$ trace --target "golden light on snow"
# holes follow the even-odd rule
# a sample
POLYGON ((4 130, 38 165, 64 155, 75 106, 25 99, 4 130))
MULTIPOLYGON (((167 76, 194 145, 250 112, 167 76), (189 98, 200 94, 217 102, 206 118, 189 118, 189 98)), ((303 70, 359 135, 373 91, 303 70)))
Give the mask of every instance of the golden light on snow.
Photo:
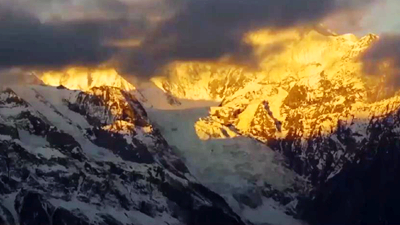
MULTIPOLYGON (((286 136, 291 126, 287 120, 293 117, 292 113, 296 112, 301 115, 297 122, 302 125, 302 134, 306 136, 321 134, 327 134, 336 129, 339 120, 350 122, 354 114, 358 119, 370 118, 369 107, 373 107, 367 102, 367 88, 364 82, 363 62, 358 57, 365 51, 378 36, 368 35, 362 38, 349 34, 338 36, 327 36, 316 31, 289 29, 279 32, 265 30, 249 33, 244 41, 254 46, 256 56, 260 59, 260 70, 256 72, 250 72, 237 65, 228 65, 220 66, 215 63, 199 62, 177 62, 170 70, 169 76, 158 77, 151 79, 158 87, 180 98, 198 100, 213 100, 224 101, 222 106, 210 108, 209 117, 198 121, 194 126, 200 139, 206 140, 212 138, 231 138, 236 135, 229 126, 232 126, 242 134, 255 136, 254 132, 269 133, 268 129, 275 130, 274 136, 286 136), (265 127, 265 123, 258 120, 270 120, 259 118, 270 113, 261 106, 264 99, 269 102, 269 110, 277 120, 282 121, 282 131, 276 131, 275 122, 271 119, 269 127, 265 127), (289 92, 295 85, 301 85, 307 88, 303 96, 298 96, 291 100, 299 103, 295 109, 288 108, 286 101, 291 93, 291 99, 295 94, 289 92), (341 106, 347 104, 352 98, 356 98, 347 111, 339 110, 341 106), (326 81, 330 82, 329 87, 320 86, 326 81), (348 90, 348 95, 338 89, 348 90), (322 98, 324 102, 318 103, 322 98)), ((380 102, 375 107, 381 108, 380 102)), ((383 108, 378 112, 384 112, 383 108)))
MULTIPOLYGON (((297 29, 288 29, 283 31, 260 30, 246 35, 244 41, 252 46, 260 64, 258 71, 249 70, 242 66, 224 62, 223 59, 212 62, 182 61, 171 63, 162 76, 152 77, 151 82, 165 93, 178 99, 216 101, 222 102, 221 106, 211 107, 208 117, 199 119, 194 125, 198 137, 203 140, 218 138, 233 138, 240 134, 256 136, 260 133, 272 132, 275 137, 283 137, 287 135, 292 125, 293 117, 302 126, 301 131, 304 136, 327 134, 336 129, 339 121, 351 124, 352 118, 366 119, 371 117, 370 111, 374 111, 376 116, 388 114, 387 102, 399 102, 397 97, 373 103, 368 100, 369 85, 367 80, 373 80, 374 85, 381 85, 374 76, 366 79, 360 55, 367 50, 378 37, 372 34, 359 38, 351 34, 339 35, 326 35, 315 30, 297 29), (306 87, 297 94, 292 91, 295 85, 306 87), (268 101, 268 109, 263 107, 263 101, 268 101), (281 128, 277 129, 277 121, 281 122, 281 128), (340 110, 344 104, 346 109, 340 110)), ((106 85, 121 88, 128 91, 136 90, 134 86, 120 76, 116 70, 111 68, 95 69, 73 67, 62 71, 49 71, 42 74, 41 78, 44 83, 55 86, 62 85, 71 89, 88 90, 93 87, 106 85)), ((388 59, 382 63, 378 71, 383 71, 384 75, 393 73, 392 62, 388 59)), ((124 43, 116 43, 122 46, 132 46, 141 45, 139 40, 128 40, 124 43)), ((112 126, 125 126, 117 123, 112 126)))
POLYGON ((121 76, 116 70, 112 68, 96 69, 92 69, 81 67, 72 67, 61 71, 51 71, 45 72, 39 76, 42 81, 47 85, 56 86, 62 85, 70 89, 84 90, 88 90, 93 87, 108 86, 117 87, 127 91, 135 90, 135 87, 121 76))

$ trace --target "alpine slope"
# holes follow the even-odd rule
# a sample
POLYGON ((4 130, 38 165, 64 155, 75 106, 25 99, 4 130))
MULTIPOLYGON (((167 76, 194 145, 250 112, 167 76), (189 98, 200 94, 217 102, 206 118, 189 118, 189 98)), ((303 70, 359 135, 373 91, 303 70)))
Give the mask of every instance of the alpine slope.
POLYGON ((0 129, 3 157, 1 187, 2 219, 6 223, 41 224, 72 223, 97 224, 246 224, 254 225, 279 224, 392 224, 400 222, 399 211, 400 166, 400 114, 400 95, 388 87, 386 79, 365 75, 360 57, 379 37, 372 34, 359 38, 351 34, 339 35, 319 29, 286 29, 280 32, 260 31, 247 35, 246 42, 254 46, 255 52, 261 60, 258 71, 226 62, 177 62, 169 64, 162 76, 156 76, 146 83, 128 82, 113 69, 68 68, 64 71, 49 71, 38 75, 43 85, 9 85, 3 88, 0 100, 0 129), (271 47, 284 45, 271 54, 271 47))

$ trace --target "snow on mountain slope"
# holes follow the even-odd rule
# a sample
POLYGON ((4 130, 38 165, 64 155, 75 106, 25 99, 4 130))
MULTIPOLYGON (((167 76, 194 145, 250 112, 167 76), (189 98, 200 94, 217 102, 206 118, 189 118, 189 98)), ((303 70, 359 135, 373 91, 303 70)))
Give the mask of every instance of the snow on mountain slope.
POLYGON ((196 108, 202 108, 212 106, 218 106, 220 102, 212 100, 198 100, 194 101, 189 99, 184 99, 178 98, 174 96, 169 93, 164 91, 156 86, 155 84, 150 82, 146 83, 142 83, 133 94, 139 99, 140 99, 143 105, 147 108, 152 108, 162 110, 180 110, 196 108))
POLYGON ((313 30, 288 29, 280 32, 265 30, 248 34, 245 41, 254 47, 255 53, 260 61, 259 70, 250 70, 246 67, 224 63, 196 62, 178 62, 170 65, 162 76, 151 79, 160 88, 179 98, 202 100, 222 100, 233 95, 239 91, 243 94, 251 95, 260 91, 259 89, 266 85, 271 84, 276 87, 281 83, 284 90, 291 88, 302 79, 306 79, 311 86, 323 71, 328 79, 335 78, 339 79, 352 77, 357 82, 362 72, 362 65, 358 57, 378 36, 368 35, 360 39, 351 34, 338 36, 326 36, 313 30), (248 90, 244 94, 243 89, 248 90))
POLYGON ((148 100, 147 104, 147 111, 152 122, 161 132, 168 142, 180 156, 194 176, 209 188, 223 196, 239 215, 256 224, 298 224, 302 223, 284 213, 293 211, 295 205, 289 203, 295 201, 296 195, 291 189, 302 188, 301 183, 293 173, 282 165, 282 158, 268 147, 250 138, 244 137, 236 137, 221 139, 202 140, 199 136, 196 128, 199 118, 206 116, 209 108, 202 101, 195 108, 197 101, 184 100, 175 110, 173 105, 168 108, 164 107, 162 99, 166 99, 165 93, 161 92, 157 95, 153 92, 143 90, 141 91, 148 100), (268 216, 262 216, 262 209, 269 209, 268 216), (270 197, 272 192, 281 196, 274 199, 270 197))
POLYGON ((192 176, 182 161, 175 155, 158 130, 150 125, 146 112, 134 96, 117 88, 107 87, 92 88, 86 92, 69 90, 61 87, 31 86, 13 86, 0 92, 0 145, 2 162, 0 166, 0 222, 6 224, 111 224, 115 225, 128 224, 156 225, 165 224, 188 224, 192 225, 215 224, 243 224, 240 219, 229 207, 221 197, 198 183, 192 176))
POLYGON ((200 100, 221 100, 225 97, 234 93, 242 88, 247 82, 251 81, 254 75, 246 72, 242 67, 235 66, 218 63, 183 62, 185 63, 175 63, 168 66, 164 76, 152 78, 151 81, 158 87, 166 92, 183 99, 200 100))
MULTIPOLYGON (((290 168, 301 171, 292 167, 296 160, 307 161, 314 154, 321 155, 315 164, 309 162, 297 165, 305 167, 300 174, 308 177, 328 167, 324 149, 312 151, 307 150, 307 139, 329 135, 336 130, 341 121, 352 123, 353 117, 359 120, 366 119, 368 122, 372 115, 365 115, 371 105, 370 101, 376 98, 381 89, 380 83, 371 86, 364 77, 360 56, 378 37, 374 35, 368 35, 360 39, 350 34, 337 36, 324 34, 311 29, 290 29, 277 32, 263 30, 249 34, 245 41, 253 46, 260 60, 260 69, 255 72, 236 65, 200 62, 179 62, 170 66, 166 76, 152 79, 154 83, 166 92, 181 98, 211 100, 222 100, 220 106, 211 108, 208 116, 199 120, 196 124, 197 134, 203 139, 217 138, 221 139, 244 135, 252 137, 268 144, 282 153, 283 147, 278 144, 280 140, 285 140, 290 146, 292 141, 299 142, 300 150, 289 146, 285 153, 290 168), (270 55, 271 48, 276 49, 270 55)), ((334 162, 339 164, 334 172, 329 170, 318 176, 325 179, 340 170, 346 160, 336 156, 334 162)), ((361 129, 360 133, 365 133, 365 124, 357 122, 353 129, 357 126, 361 129)), ((342 156, 349 160, 353 158, 354 154, 347 153, 342 156)), ((374 113, 379 114, 385 112, 381 110, 374 113)))
MULTIPOLYGON (((209 107, 219 105, 218 101, 196 101, 177 98, 153 84, 143 84, 131 93, 139 98, 149 114, 151 121, 155 123, 169 144, 174 146, 174 149, 185 161, 193 175, 209 188, 223 196, 239 214, 247 213, 251 215, 259 213, 260 208, 269 208, 274 219, 266 217, 258 218, 249 217, 244 219, 258 223, 285 224, 289 221, 296 224, 301 223, 284 212, 293 213, 295 205, 291 204, 295 201, 296 195, 292 189, 303 189, 302 183, 297 181, 295 175, 281 165, 279 154, 274 153, 271 149, 249 138, 239 137, 235 131, 222 127, 220 132, 230 134, 235 139, 215 140, 205 141, 201 139, 207 139, 207 130, 203 133, 204 137, 200 139, 201 133, 201 129, 194 129, 203 125, 205 130, 214 126, 209 126, 206 121, 197 121, 202 117, 206 116, 209 107), (262 196, 267 196, 264 203, 262 196), (270 197, 277 194, 274 200, 270 197)), ((82 138, 82 133, 75 129, 81 125, 88 130, 88 123, 93 120, 89 118, 82 122, 70 109, 69 104, 65 104, 65 99, 73 99, 78 102, 85 98, 80 92, 72 92, 61 87, 55 89, 37 87, 43 96, 55 96, 48 99, 57 111, 69 118, 67 124, 61 124, 57 121, 63 121, 58 114, 46 116, 52 118, 83 146, 90 150, 87 154, 96 160, 106 157, 111 159, 113 156, 107 156, 108 150, 97 146, 90 146, 92 142, 82 138), (51 91, 58 91, 62 94, 52 94, 51 91)), ((104 114, 103 110, 97 108, 90 104, 87 110, 84 103, 83 115, 96 115, 104 123, 110 124, 101 128, 111 131, 118 126, 123 126, 118 130, 121 132, 136 128, 122 124, 109 116, 104 114)), ((24 96, 40 110, 42 102, 37 100, 31 90, 21 89, 20 94, 24 96)), ((71 79, 66 79, 62 86, 75 88, 71 79)), ((111 103, 116 104, 123 104, 124 99, 119 101, 113 96, 111 103)), ((95 95, 97 88, 87 89, 87 93, 95 95)), ((117 108, 114 114, 124 114, 117 108)), ((50 73, 44 82, 51 81, 50 73)), ((138 137, 142 141, 146 141, 145 137, 138 137)), ((80 83, 87 84, 87 80, 80 83)), ((52 111, 45 114, 54 114, 52 111)), ((110 98, 103 96, 104 100, 110 98)), ((174 161, 170 159, 166 161, 174 161)))
MULTIPOLYGON (((199 120, 195 126, 202 139, 231 139, 234 135, 229 134, 226 130, 235 131, 237 136, 243 135, 252 137, 261 141, 284 155, 287 167, 311 183, 312 188, 305 199, 298 198, 299 202, 297 210, 298 215, 312 224, 396 224, 400 222, 398 200, 400 183, 398 178, 400 158, 399 139, 400 134, 399 121, 399 94, 386 87, 385 73, 380 77, 364 77, 360 56, 378 37, 374 35, 368 35, 360 39, 352 35, 326 36, 316 32, 301 32, 291 30, 275 33, 262 31, 249 35, 249 41, 260 48, 260 55, 272 45, 283 43, 282 48, 270 55, 261 58, 261 70, 249 75, 235 86, 235 80, 244 77, 246 69, 232 77, 225 74, 229 69, 236 70, 238 66, 222 67, 202 62, 182 63, 165 78, 153 79, 157 85, 173 95, 190 99, 212 99, 223 100, 219 106, 211 108, 207 117, 199 120), (220 84, 219 89, 213 90, 209 85, 215 81, 220 84)), ((241 215, 253 217, 256 215, 245 210, 241 215)))
MULTIPOLYGON (((278 136, 285 137, 293 126, 301 126, 301 133, 305 136, 317 135, 320 130, 324 133, 328 133, 335 128, 339 117, 343 115, 347 116, 348 112, 376 97, 381 87, 377 85, 367 87, 359 57, 378 37, 374 35, 368 35, 360 39, 350 34, 338 36, 326 35, 311 29, 290 29, 278 32, 268 30, 251 33, 246 37, 245 41, 253 46, 260 61, 260 70, 253 71, 241 66, 218 63, 196 62, 178 62, 169 66, 165 76, 153 78, 152 81, 165 92, 178 98, 201 100, 215 100, 222 101, 221 106, 212 108, 210 112, 210 119, 204 119, 215 127, 228 126, 233 126, 243 134, 252 136, 263 141, 278 136), (269 112, 273 117, 265 116, 266 109, 260 104, 266 100, 269 105, 269 112), (267 54, 270 48, 276 48, 273 53, 267 54)), ((211 129, 202 136, 216 137, 220 134, 213 134, 216 129, 211 129)))
MULTIPOLYGON (((380 115, 376 115, 371 118, 342 125, 330 136, 323 138, 310 140, 307 147, 312 146, 319 150, 324 149, 327 167, 322 170, 322 178, 341 163, 332 160, 332 156, 342 158, 344 166, 319 186, 312 195, 312 201, 303 205, 305 210, 302 217, 312 224, 399 224, 400 218, 397 213, 400 209, 398 202, 400 183, 399 177, 400 147, 399 143, 400 137, 400 102, 392 100, 394 104, 380 104, 376 107, 368 108, 368 112, 386 112, 380 115), (349 162, 343 155, 353 155, 349 162), (382 111, 380 107, 387 108, 382 111), (357 125, 357 130, 352 127, 357 125)), ((296 151, 301 150, 296 146, 296 151)))
POLYGON ((126 91, 131 91, 135 90, 135 87, 121 76, 115 69, 109 68, 90 69, 79 67, 73 67, 67 69, 63 71, 48 71, 40 74, 39 77, 45 84, 53 86, 58 86, 62 85, 70 89, 86 91, 93 87, 97 87, 106 86, 116 87, 126 91))
MULTIPOLYGON (((217 141, 234 139, 238 136, 250 136, 263 142, 284 155, 287 168, 291 169, 311 183, 313 191, 309 192, 309 199, 314 199, 319 192, 318 200, 310 200, 315 207, 322 207, 328 195, 331 202, 339 202, 333 208, 338 209, 338 218, 329 217, 329 206, 323 207, 325 211, 316 210, 326 217, 320 217, 316 214, 306 216, 307 220, 311 218, 324 222, 341 221, 335 224, 347 223, 352 225, 351 219, 369 220, 367 215, 354 214, 349 219, 343 206, 348 201, 355 205, 349 206, 355 213, 359 213, 356 208, 365 200, 371 204, 379 200, 360 197, 354 199, 346 194, 346 190, 339 188, 345 185, 343 180, 350 182, 347 177, 362 171, 375 176, 374 181, 361 181, 370 184, 378 183, 381 189, 391 182, 379 180, 368 167, 375 163, 378 171, 386 171, 383 161, 397 169, 398 157, 391 160, 385 154, 397 154, 396 139, 399 133, 398 124, 398 111, 400 104, 398 95, 388 98, 389 91, 385 87, 385 81, 364 76, 360 56, 378 37, 374 35, 368 35, 360 39, 352 35, 328 36, 312 31, 287 30, 283 32, 260 31, 249 35, 248 41, 258 48, 261 60, 260 71, 251 73, 243 67, 200 62, 182 62, 170 67, 167 76, 152 79, 154 83, 166 92, 180 98, 210 100, 221 100, 219 107, 211 107, 209 115, 194 122, 197 134, 200 139, 217 141), (330 189, 347 197, 342 201, 336 201, 337 195, 330 195, 330 189), (264 54, 270 47, 282 45, 274 54, 264 54), (392 150, 382 147, 387 139, 391 139, 392 150), (377 152, 378 148, 383 148, 385 152, 377 152), (385 132, 384 136, 380 137, 379 132, 385 132), (212 84, 218 84, 215 89, 212 84)), ((379 212, 369 211, 371 216, 389 221, 400 221, 386 215, 385 203, 381 202, 379 212)), ((397 196, 396 192, 390 188, 392 195, 397 196)), ((244 211, 243 215, 255 215, 244 211)), ((297 208, 297 212, 301 213, 304 209, 297 208)), ((351 191, 356 194, 357 187, 351 191)), ((174 120, 185 117, 181 115, 174 120)), ((359 183, 352 182, 356 187, 359 183)))
MULTIPOLYGON (((260 62, 259 70, 250 70, 246 67, 220 62, 177 62, 169 65, 160 77, 153 78, 152 82, 159 88, 145 88, 135 93, 148 108, 150 117, 185 160, 194 174, 211 188, 222 194, 236 211, 246 218, 256 223, 264 222, 253 217, 264 209, 271 210, 282 207, 275 215, 284 211, 298 215, 306 214, 305 219, 314 223, 353 224, 352 219, 368 220, 369 215, 389 221, 393 219, 384 213, 382 201, 376 211, 368 209, 368 216, 356 211, 365 200, 373 205, 377 200, 359 196, 356 188, 348 190, 359 197, 353 198, 342 188, 348 181, 356 187, 360 179, 367 184, 379 184, 370 195, 379 194, 377 190, 391 184, 388 179, 381 181, 370 169, 371 164, 379 171, 386 171, 385 162, 396 169, 399 160, 396 156, 391 161, 387 155, 397 152, 399 96, 388 98, 389 91, 385 86, 385 79, 365 78, 360 56, 378 37, 372 34, 359 39, 353 35, 332 35, 328 33, 306 29, 290 29, 279 32, 261 31, 249 34, 245 41, 253 45, 260 62), (338 223, 336 218, 328 215, 329 208, 323 205, 336 202, 337 218, 345 218, 338 223), (354 182, 349 178, 355 174, 362 177, 362 171, 375 178, 371 181, 361 178, 354 182), (275 177, 277 167, 284 172, 285 176, 275 177), (320 217, 309 210, 310 205, 324 217, 320 217), (254 190, 246 193, 246 188, 235 189, 235 184, 254 190), (346 213, 349 208, 356 213, 348 218, 346 213), (338 200, 338 193, 346 197, 343 201, 338 200), (300 198, 306 188, 306 201, 300 198), (250 138, 256 139, 269 146, 261 145, 250 138), (275 160, 280 154, 284 155, 283 160, 275 160), (298 181, 298 176, 311 186, 298 181), (300 202, 294 213, 290 209, 296 208, 296 201, 300 202), (390 148, 385 146, 386 140, 390 143, 390 148), (265 163, 256 160, 261 158, 265 163)), ((277 216, 273 223, 288 223, 285 216, 277 216)), ((390 189, 391 193, 397 196, 394 190, 390 189)))

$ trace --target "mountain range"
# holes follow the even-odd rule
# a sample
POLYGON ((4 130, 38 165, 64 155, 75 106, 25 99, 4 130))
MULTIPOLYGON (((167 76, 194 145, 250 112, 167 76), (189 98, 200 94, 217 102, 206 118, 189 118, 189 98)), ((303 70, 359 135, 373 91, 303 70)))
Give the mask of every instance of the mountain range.
POLYGON ((0 96, 0 146, 3 151, 0 182, 1 198, 1 222, 6 224, 189 224, 392 224, 400 222, 397 213, 400 183, 397 177, 399 173, 400 96, 387 89, 383 80, 366 75, 363 69, 362 55, 379 37, 373 34, 360 38, 350 34, 338 35, 313 29, 289 29, 281 32, 261 31, 249 34, 246 40, 253 45, 258 59, 259 68, 250 68, 222 60, 218 62, 174 62, 146 84, 130 83, 111 68, 98 69, 72 68, 59 72, 48 72, 38 75, 36 83, 3 86, 0 96))

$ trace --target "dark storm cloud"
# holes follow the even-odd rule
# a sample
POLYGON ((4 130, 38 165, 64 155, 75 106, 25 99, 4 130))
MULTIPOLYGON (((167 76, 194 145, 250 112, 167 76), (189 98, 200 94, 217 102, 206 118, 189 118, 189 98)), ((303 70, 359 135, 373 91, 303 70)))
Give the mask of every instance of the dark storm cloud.
POLYGON ((18 66, 25 67, 59 67, 71 65, 96 65, 108 60, 118 49, 106 44, 110 40, 122 38, 126 36, 141 35, 145 26, 141 21, 131 21, 124 18, 118 19, 100 19, 70 20, 66 21, 58 20, 45 22, 41 22, 37 16, 31 13, 15 7, 0 7, 0 67, 14 67, 18 66))
POLYGON ((314 22, 331 13, 338 10, 350 10, 365 5, 371 1, 367 0, 363 1, 311 0, 187 0, 181 6, 181 10, 171 19, 166 21, 155 31, 148 35, 141 48, 130 52, 135 54, 122 54, 121 59, 130 63, 125 63, 127 71, 139 71, 143 74, 152 73, 161 66, 175 60, 212 60, 229 54, 235 60, 251 59, 252 48, 242 42, 243 35, 247 32, 265 27, 283 28, 304 23, 314 22))
POLYGON ((102 32, 107 30, 107 25, 100 25, 96 23, 84 22, 86 23, 67 23, 43 24, 36 18, 30 15, 6 9, 0 9, 0 16, 1 20, 0 25, 0 66, 59 66, 76 63, 82 64, 91 63, 98 63, 108 58, 112 53, 112 49, 103 48, 101 45, 102 39, 102 32))
MULTIPOLYGON (((0 5, 0 67, 29 66, 58 67, 68 65, 96 65, 111 60, 124 73, 144 76, 153 74, 155 70, 170 62, 177 60, 213 60, 227 55, 235 61, 252 62, 252 48, 241 41, 246 32, 265 27, 282 28, 304 23, 315 22, 333 12, 340 10, 350 10, 374 0, 182 0, 145 0, 141 1, 115 0, 82 0, 79 4, 70 0, 40 0, 36 1, 4 0, 7 4, 0 5), (109 41, 142 39, 140 47, 105 44, 109 41), (163 12, 175 12, 170 14, 163 12), (148 21, 158 21, 153 23, 148 21)), ((270 50, 280 50, 283 46, 271 46, 270 50)))
POLYGON ((387 72, 388 79, 387 83, 391 86, 400 87, 400 34, 387 34, 382 36, 362 55, 363 66, 364 72, 369 75, 374 76, 380 76, 387 72), (389 69, 382 68, 383 61, 389 63, 389 69))

